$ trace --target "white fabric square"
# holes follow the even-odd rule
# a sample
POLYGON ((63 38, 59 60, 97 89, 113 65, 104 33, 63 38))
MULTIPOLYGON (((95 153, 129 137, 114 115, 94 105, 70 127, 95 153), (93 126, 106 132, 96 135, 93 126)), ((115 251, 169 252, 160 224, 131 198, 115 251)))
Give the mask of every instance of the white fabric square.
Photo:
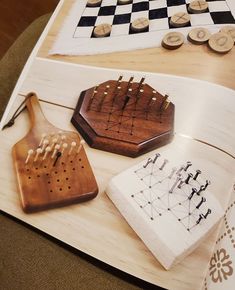
POLYGON ((192 26, 205 25, 214 24, 214 23, 210 15, 210 13, 201 13, 203 14, 198 15, 200 14, 190 14, 190 21, 192 26))
POLYGON ((128 23, 124 24, 122 24, 114 25, 112 27, 111 36, 129 35, 127 34, 129 34, 129 30, 130 24, 128 23))
POLYGON ((148 19, 149 17, 149 12, 148 10, 146 11, 133 12, 131 15, 131 22, 132 22, 137 19, 141 17, 144 17, 148 19))
POLYGON ((168 18, 160 18, 162 19, 158 19, 150 20, 149 27, 149 31, 153 31, 164 30, 169 28, 168 18))
POLYGON ((77 27, 74 34, 74 38, 91 38, 89 37, 93 34, 92 33, 94 27, 92 26, 87 27, 89 26, 85 27, 77 27))
POLYGON ((187 9, 186 4, 181 5, 168 7, 167 6, 168 16, 169 17, 170 17, 177 13, 182 12, 188 13, 187 9))
POLYGON ((166 8, 167 6, 167 1, 165 0, 156 0, 154 1, 149 1, 149 8, 150 10, 162 8, 166 8))
POLYGON ((95 23, 95 26, 97 26, 97 25, 106 23, 112 25, 113 21, 114 15, 110 15, 106 16, 98 16, 95 23))
POLYGON ((230 11, 230 10, 226 2, 227 1, 217 1, 213 2, 206 2, 208 3, 209 11, 212 12, 226 11, 230 11))
POLYGON ((127 4, 129 5, 119 5, 117 6, 115 11, 115 15, 130 13, 132 12, 132 4, 127 4))
POLYGON ((99 12, 100 7, 86 7, 86 8, 83 13, 82 16, 97 16, 99 12))
POLYGON ((101 3, 102 8, 104 6, 112 6, 112 5, 116 6, 117 4, 117 0, 103 0, 101 3))

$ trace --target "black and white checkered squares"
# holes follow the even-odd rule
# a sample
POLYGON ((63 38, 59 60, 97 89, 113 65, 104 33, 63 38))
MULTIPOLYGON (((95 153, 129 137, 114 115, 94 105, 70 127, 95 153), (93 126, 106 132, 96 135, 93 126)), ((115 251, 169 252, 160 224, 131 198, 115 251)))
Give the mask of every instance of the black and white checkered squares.
POLYGON ((199 14, 194 14, 189 12, 188 8, 191 0, 156 0, 148 1, 134 0, 129 4, 120 5, 117 0, 103 0, 99 7, 85 7, 74 33, 74 38, 88 38, 93 37, 93 31, 95 26, 105 23, 112 25, 110 37, 115 36, 127 35, 133 33, 130 28, 131 22, 138 18, 143 17, 147 18, 149 21, 149 28, 145 31, 154 31, 167 30, 172 28, 170 24, 170 19, 175 13, 182 12, 190 13, 190 22, 188 26, 204 26, 216 24, 227 24, 235 23, 235 21, 226 0, 207 0, 208 4, 208 10, 199 14))

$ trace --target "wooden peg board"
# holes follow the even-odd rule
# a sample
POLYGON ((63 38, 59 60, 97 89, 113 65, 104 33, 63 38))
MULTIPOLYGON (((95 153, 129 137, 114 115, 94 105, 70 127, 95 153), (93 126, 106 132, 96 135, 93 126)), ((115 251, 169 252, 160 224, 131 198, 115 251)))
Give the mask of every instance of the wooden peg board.
POLYGON ((214 229, 223 215, 223 211, 219 203, 210 191, 210 181, 205 178, 200 170, 193 167, 190 161, 172 165, 168 159, 162 158, 160 154, 156 153, 155 155, 114 177, 109 183, 106 192, 123 216, 162 265, 167 269, 178 263, 195 249, 214 229))
POLYGON ((31 129, 25 137, 14 145, 12 150, 13 158, 17 176, 22 207, 25 212, 33 212, 84 201, 94 198, 98 192, 97 184, 85 152, 78 134, 74 132, 62 131, 51 124, 46 120, 41 110, 36 94, 30 93, 27 97, 28 99, 26 104, 29 111, 32 125, 31 129), (63 148, 63 144, 67 144, 67 148, 63 148), (51 150, 46 153, 47 147, 51 150), (28 154, 31 150, 32 154, 28 154))
POLYGON ((174 118, 174 104, 168 101, 168 95, 164 96, 144 82, 144 78, 139 82, 133 82, 133 76, 127 81, 122 81, 122 76, 117 80, 110 80, 99 85, 88 89, 82 92, 71 121, 91 147, 131 157, 136 157, 140 155, 170 142, 173 136, 174 118))

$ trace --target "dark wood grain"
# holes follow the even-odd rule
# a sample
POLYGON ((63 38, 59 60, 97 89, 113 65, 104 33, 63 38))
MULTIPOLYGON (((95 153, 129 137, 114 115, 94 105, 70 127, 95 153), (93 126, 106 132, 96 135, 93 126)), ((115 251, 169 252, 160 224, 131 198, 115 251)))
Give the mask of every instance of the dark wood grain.
POLYGON ((19 190, 23 209, 26 212, 32 212, 75 203, 88 200, 94 198, 98 192, 98 187, 83 146, 79 147, 80 141, 80 137, 76 132, 62 131, 51 124, 46 120, 41 110, 39 102, 36 94, 30 93, 26 104, 29 111, 31 122, 31 129, 24 138, 14 145, 12 152, 19 186, 19 190), (35 149, 45 146, 39 142, 46 139, 49 141, 49 146, 52 146, 53 140, 57 139, 55 144, 62 145, 58 151, 63 154, 58 159, 56 154, 52 159, 54 149, 46 155, 46 159, 43 159, 46 150, 36 158, 36 154, 35 149), (26 164, 29 149, 31 149, 35 151, 26 164), (70 151, 72 141, 77 144, 70 153, 70 151), (62 152, 63 144, 68 144, 68 147, 62 152), (48 134, 43 140, 42 137, 44 133, 48 134))
POLYGON ((82 92, 71 121, 91 147, 131 157, 135 157, 161 146, 170 142, 173 136, 174 120, 174 104, 168 101, 168 97, 162 95, 147 84, 127 81, 117 82, 119 81, 111 80, 82 92))

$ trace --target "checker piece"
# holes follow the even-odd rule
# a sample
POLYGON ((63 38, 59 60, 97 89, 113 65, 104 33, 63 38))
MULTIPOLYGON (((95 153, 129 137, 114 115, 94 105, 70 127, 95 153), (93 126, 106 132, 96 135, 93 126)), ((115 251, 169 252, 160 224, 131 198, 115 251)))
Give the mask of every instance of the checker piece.
POLYGON ((235 43, 235 27, 230 25, 227 26, 225 26, 221 28, 220 32, 222 32, 227 34, 231 36, 235 43))
POLYGON ((184 12, 179 12, 175 14, 171 17, 170 22, 170 24, 174 27, 182 27, 187 25, 190 21, 190 15, 184 12))
POLYGON ((106 23, 102 23, 104 24, 97 25, 94 29, 94 36, 97 37, 105 37, 110 35, 111 31, 111 25, 106 23))
POLYGON ((147 18, 141 17, 142 18, 138 18, 134 20, 131 24, 131 28, 133 32, 140 32, 144 31, 148 28, 149 24, 149 20, 147 18))
POLYGON ((90 7, 96 7, 100 5, 102 1, 103 0, 88 0, 87 2, 87 6, 90 7))
POLYGON ((202 0, 195 0, 197 1, 193 1, 189 4, 189 8, 188 8, 191 13, 201 13, 205 12, 208 8, 208 5, 206 1, 202 0))
POLYGON ((211 34, 207 29, 200 27, 199 28, 195 28, 190 31, 188 35, 188 40, 192 42, 193 43, 198 44, 202 44, 208 41, 211 35, 211 34))
POLYGON ((182 33, 178 32, 171 32, 167 34, 166 34, 163 39, 162 41, 162 45, 164 48, 171 49, 176 49, 180 47, 184 42, 184 37, 182 33))
POLYGON ((234 44, 234 42, 232 38, 227 34, 222 32, 219 32, 212 35, 209 40, 209 47, 213 50, 219 53, 224 53, 228 52, 233 48, 234 44))

